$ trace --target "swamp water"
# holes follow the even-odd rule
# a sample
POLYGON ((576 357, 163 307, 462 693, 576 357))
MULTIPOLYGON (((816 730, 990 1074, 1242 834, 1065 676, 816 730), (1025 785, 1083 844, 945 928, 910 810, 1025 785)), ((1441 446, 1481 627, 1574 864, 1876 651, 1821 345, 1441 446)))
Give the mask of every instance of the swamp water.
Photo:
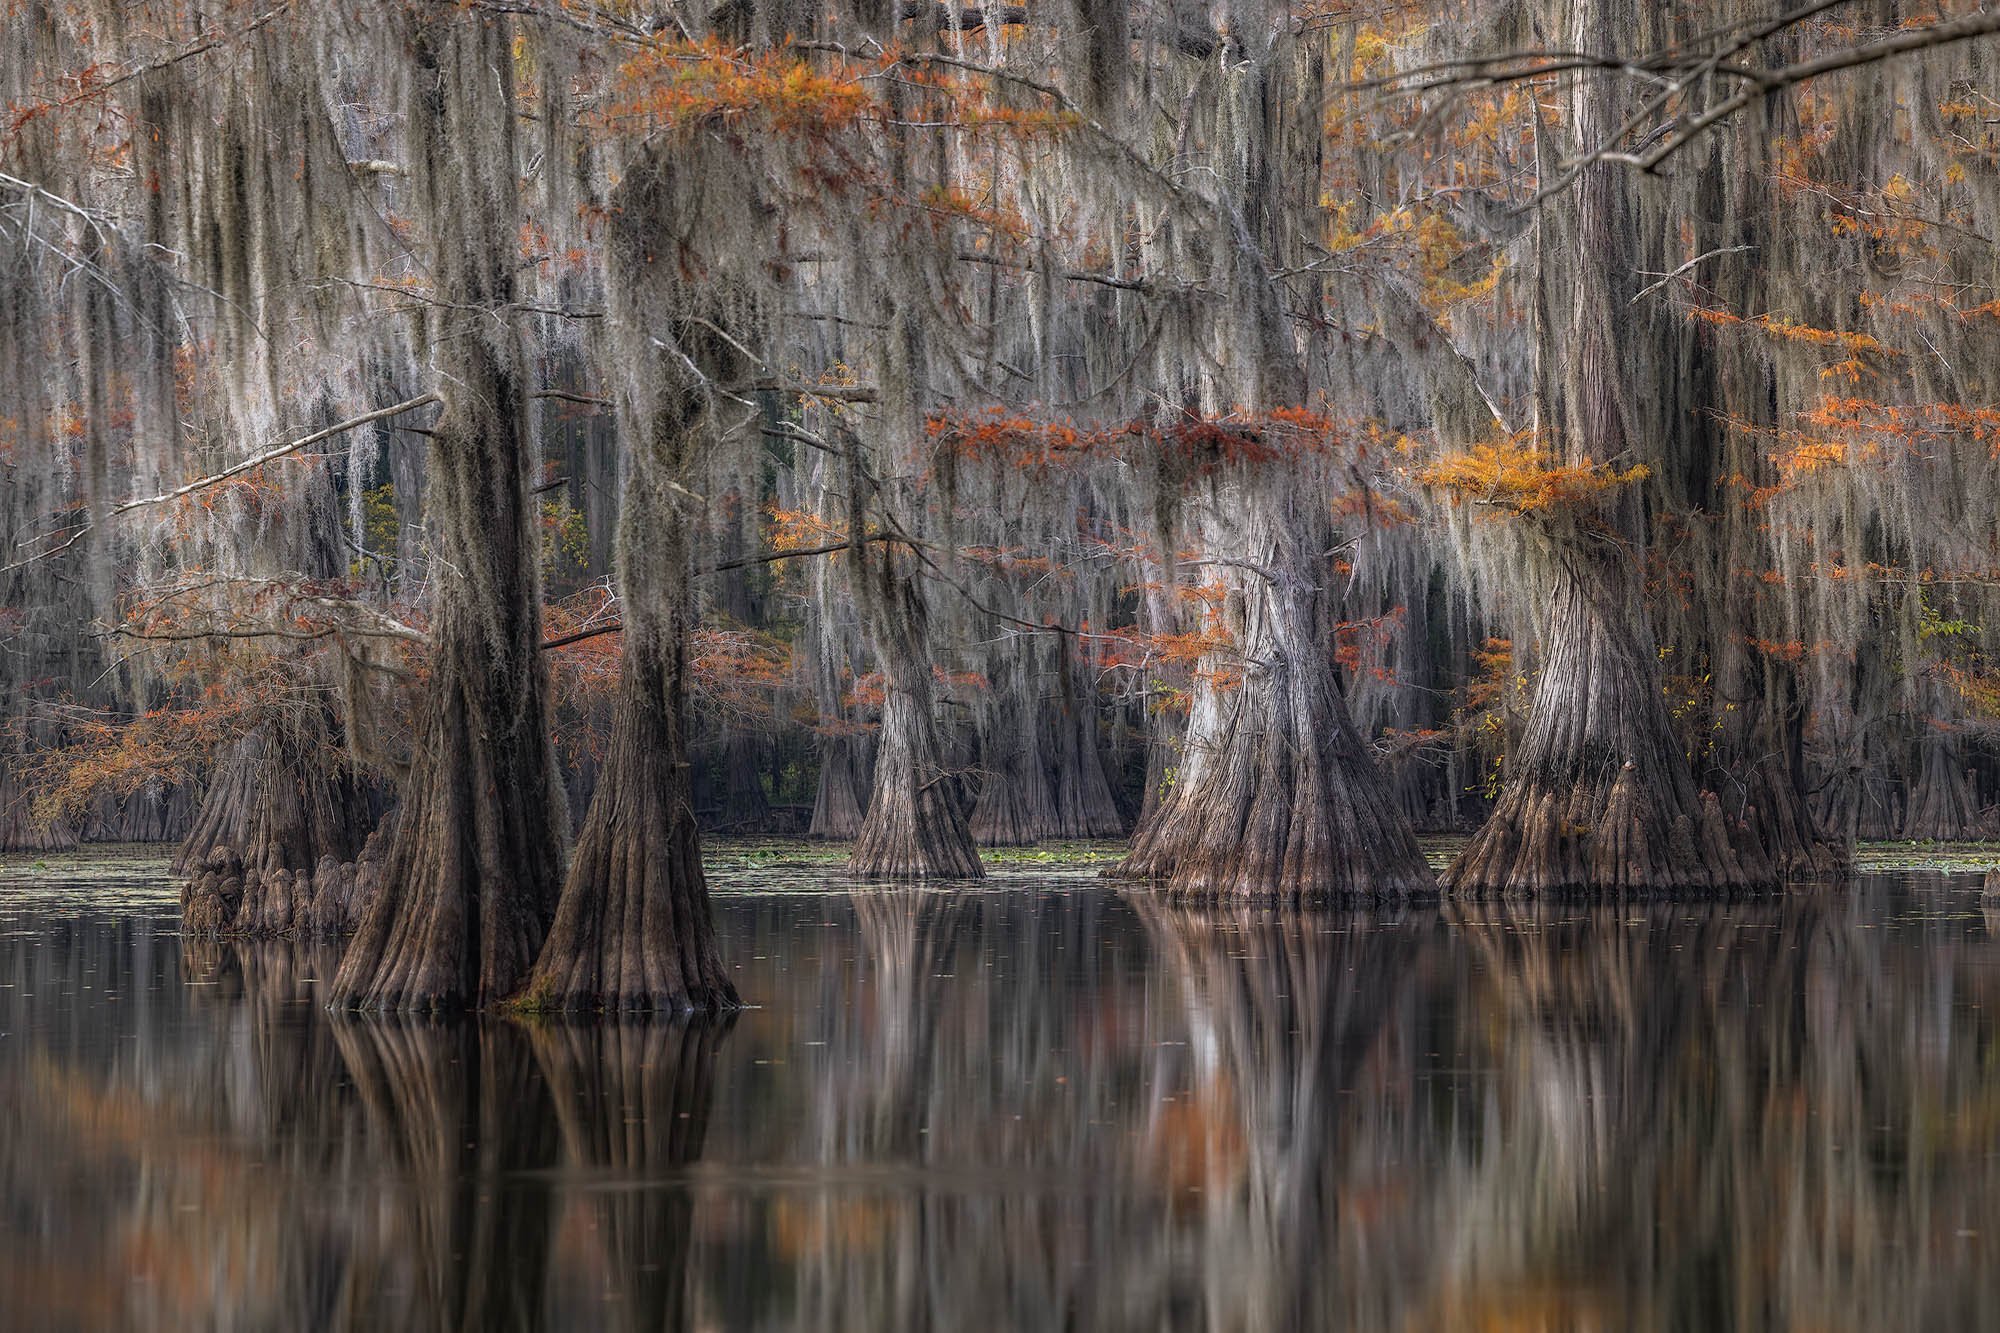
POLYGON ((2000 1328, 2000 913, 1985 913, 1974 876, 1905 869, 1863 874, 1844 890, 1751 904, 1560 908, 1451 907, 1386 914, 1183 910, 1102 887, 1087 864, 1016 862, 970 893, 848 887, 810 855, 722 844, 712 860, 723 949, 752 1008, 725 1026, 335 1020, 319 1007, 334 956, 306 945, 184 943, 160 856, 105 853, 0 860, 0 1329, 1110 1329, 1929 1330, 2000 1328))

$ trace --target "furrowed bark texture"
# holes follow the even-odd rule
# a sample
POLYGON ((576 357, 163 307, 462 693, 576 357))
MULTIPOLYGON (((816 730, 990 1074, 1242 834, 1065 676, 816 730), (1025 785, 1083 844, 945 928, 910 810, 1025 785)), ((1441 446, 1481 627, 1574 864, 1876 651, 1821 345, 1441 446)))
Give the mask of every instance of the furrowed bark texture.
MULTIPOLYGON (((1552 566, 1541 670, 1527 730, 1508 760, 1507 782, 1492 814, 1442 878, 1446 891, 1468 897, 1523 895, 1677 896, 1774 889, 1781 879, 1757 840, 1726 820, 1716 795, 1700 791, 1667 712, 1642 569, 1649 518, 1633 485, 1622 485, 1600 502, 1582 502, 1521 521, 1543 524, 1552 566)), ((1616 465, 1629 459, 1670 460, 1689 447, 1681 403, 1660 397, 1649 352, 1663 343, 1649 312, 1634 309, 1639 183, 1608 163, 1582 168, 1573 185, 1538 214, 1536 293, 1536 416, 1552 454, 1569 465, 1616 465)), ((1613 133, 1624 113, 1608 80, 1578 80, 1569 90, 1568 132, 1574 143, 1594 144, 1613 133)), ((1552 25, 1585 50, 1616 39, 1617 8, 1597 0, 1553 4, 1552 25)), ((1552 169, 1551 128, 1544 123, 1537 143, 1544 169, 1552 169)))
POLYGON ((1745 891, 1774 882, 1775 871, 1754 853, 1746 865, 1715 795, 1697 789, 1658 685, 1656 658, 1643 621, 1625 614, 1637 589, 1608 577, 1592 581, 1566 569, 1558 578, 1545 635, 1547 649, 1526 731, 1508 762, 1507 784, 1492 814, 1441 878, 1446 892, 1465 897, 1532 895, 1678 896, 1745 891))
POLYGON ((982 782, 968 821, 973 838, 982 846, 1029 846, 1057 833, 1057 816, 1040 746, 1042 735, 1039 683, 1033 671, 1034 644, 1017 642, 1008 649, 1000 698, 990 710, 982 743, 982 782))
POLYGON ((1053 735, 1055 837, 1070 839, 1107 839, 1123 837, 1126 829, 1107 776, 1099 746, 1098 722, 1094 691, 1083 675, 1072 636, 1065 634, 1059 638, 1057 654, 1059 692, 1050 719, 1053 735))
POLYGON ((431 439, 427 503, 433 538, 433 670, 395 839, 384 864, 383 881, 335 978, 333 1001, 342 1006, 418 1010, 487 1004, 509 996, 525 978, 543 939, 560 884, 563 825, 547 723, 541 641, 538 542, 529 477, 531 457, 520 348, 506 316, 486 313, 513 300, 515 199, 511 98, 492 86, 511 61, 504 27, 445 19, 420 33, 419 60, 434 59, 419 147, 430 215, 444 232, 437 262, 438 285, 454 305, 427 307, 446 402, 431 439))
POLYGON ((871 783, 866 744, 862 738, 853 736, 829 736, 823 742, 815 802, 808 836, 816 839, 849 840, 857 836, 865 817, 866 794, 871 783))
POLYGON ((608 753, 571 862, 553 925, 526 991, 530 1002, 570 1011, 606 1009, 683 1011, 734 1008, 739 1002, 718 950, 702 865, 685 748, 687 586, 685 524, 664 488, 642 471, 629 480, 620 519, 620 572, 627 595, 620 691, 608 753))
POLYGON ((172 873, 183 877, 183 925, 186 932, 248 937, 275 937, 298 933, 335 933, 352 928, 354 917, 349 897, 355 862, 369 833, 373 813, 367 794, 350 774, 328 764, 337 747, 330 717, 312 707, 302 716, 281 718, 260 726, 233 744, 215 772, 190 833, 172 860, 172 873))
POLYGON ((911 576, 896 568, 897 557, 885 551, 869 557, 858 551, 848 556, 856 565, 857 583, 880 657, 886 690, 877 742, 873 790, 864 822, 850 855, 849 872, 864 878, 978 878, 984 874, 965 814, 954 799, 949 774, 944 767, 932 706, 932 679, 925 638, 927 618, 922 598, 911 576))
MULTIPOLYGON (((624 606, 620 684, 611 742, 562 891, 553 925, 528 987, 528 1002, 566 1010, 715 1010, 739 1004, 719 954, 701 860, 686 743, 687 644, 690 616, 687 517, 680 500, 713 433, 713 417, 705 386, 687 364, 654 350, 650 322, 674 307, 646 299, 658 227, 686 220, 686 200, 673 158, 658 153, 635 165, 616 195, 610 247, 616 337, 644 348, 632 363, 651 374, 620 396, 620 428, 626 471, 615 543, 616 573, 624 606)), ((719 380, 731 376, 729 339, 668 324, 688 363, 698 360, 719 380)))
POLYGON ((1129 856, 1109 873, 1116 877, 1157 881, 1169 894, 1186 899, 1318 899, 1391 902, 1435 894, 1435 882, 1406 819, 1395 805, 1346 711, 1334 673, 1327 571, 1317 553, 1328 547, 1321 497, 1289 488, 1281 470, 1253 471, 1213 490, 1203 520, 1203 548, 1228 590, 1226 609, 1235 649, 1204 660, 1196 685, 1176 781, 1134 836, 1129 856))

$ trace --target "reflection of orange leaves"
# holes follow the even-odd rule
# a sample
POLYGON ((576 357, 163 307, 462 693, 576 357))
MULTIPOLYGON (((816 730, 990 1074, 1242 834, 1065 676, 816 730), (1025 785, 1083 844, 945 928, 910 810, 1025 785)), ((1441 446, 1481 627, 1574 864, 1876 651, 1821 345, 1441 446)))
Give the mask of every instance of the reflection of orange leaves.
POLYGON ((774 1251, 792 1263, 808 1262, 830 1253, 866 1253, 879 1248, 891 1229, 890 1205, 880 1198, 815 1195, 782 1195, 772 1203, 769 1215, 770 1240, 774 1251))
POLYGON ((1246 1135, 1231 1102, 1234 1092, 1226 1079, 1218 1078, 1212 1086, 1165 1101, 1153 1120, 1148 1145, 1153 1161, 1153 1173, 1176 1195, 1199 1188, 1213 1194, 1224 1191, 1240 1178, 1247 1158, 1246 1135))

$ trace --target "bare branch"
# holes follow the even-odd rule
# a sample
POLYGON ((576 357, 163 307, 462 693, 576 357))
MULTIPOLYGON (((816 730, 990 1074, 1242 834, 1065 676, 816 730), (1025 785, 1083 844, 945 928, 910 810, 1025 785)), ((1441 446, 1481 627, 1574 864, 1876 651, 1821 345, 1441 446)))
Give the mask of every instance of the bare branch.
MULTIPOLYGON (((441 401, 437 393, 427 393, 416 398, 356 416, 262 452, 220 471, 159 494, 129 499, 107 510, 104 518, 115 518, 141 508, 169 502, 215 485, 316 443, 361 426, 441 401)), ((3 572, 56 555, 68 549, 93 527, 86 522, 57 546, 6 566, 3 572)))

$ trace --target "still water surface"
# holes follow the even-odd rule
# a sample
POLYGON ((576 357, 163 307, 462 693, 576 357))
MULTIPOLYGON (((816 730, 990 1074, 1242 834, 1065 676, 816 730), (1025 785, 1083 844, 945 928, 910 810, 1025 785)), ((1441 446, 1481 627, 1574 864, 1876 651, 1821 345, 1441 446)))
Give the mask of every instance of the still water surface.
POLYGON ((718 876, 723 945, 754 1008, 725 1027, 437 1025, 330 1018, 318 1003, 334 958, 308 946, 184 944, 156 859, 0 863, 0 1326, 9 1329, 1392 1329, 2000 1329, 2000 914, 1984 915, 1973 877, 1866 876, 1844 891, 1759 904, 1543 910, 1478 907, 1378 915, 1176 911, 1071 874, 1009 873, 976 894, 847 888, 808 868, 718 876))

